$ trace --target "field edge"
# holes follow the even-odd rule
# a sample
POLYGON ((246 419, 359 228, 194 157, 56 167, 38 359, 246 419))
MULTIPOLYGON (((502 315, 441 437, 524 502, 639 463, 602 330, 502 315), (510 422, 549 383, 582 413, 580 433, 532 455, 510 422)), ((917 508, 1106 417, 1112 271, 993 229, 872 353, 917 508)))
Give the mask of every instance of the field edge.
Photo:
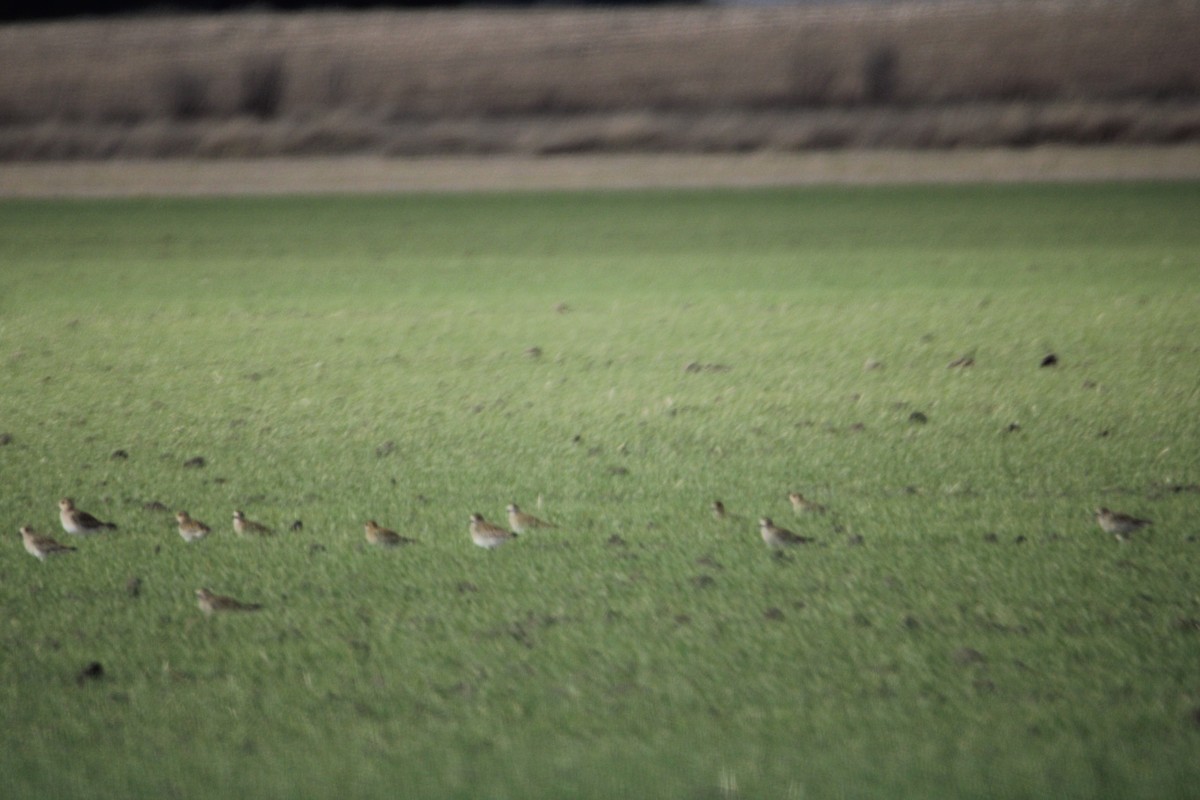
POLYGON ((368 157, 75 161, 0 164, 0 198, 265 195, 546 190, 765 187, 774 186, 1200 180, 1200 145, 1157 147, 1041 147, 1026 149, 960 149, 939 152, 887 150, 826 151, 794 154, 769 153, 696 155, 658 154, 396 158, 368 157))

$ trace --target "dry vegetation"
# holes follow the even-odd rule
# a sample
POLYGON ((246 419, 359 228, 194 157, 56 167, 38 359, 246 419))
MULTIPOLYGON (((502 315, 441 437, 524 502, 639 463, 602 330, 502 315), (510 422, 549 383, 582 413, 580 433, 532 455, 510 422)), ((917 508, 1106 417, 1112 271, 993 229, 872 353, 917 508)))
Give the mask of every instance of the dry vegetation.
POLYGON ((1174 143, 1200 140, 1200 5, 1195 2, 1053 2, 921 3, 827 7, 325 13, 167 17, 11 25, 0 30, 0 159, 341 154, 411 155, 440 154, 796 150, 856 147, 1024 146, 1042 143, 1174 143))

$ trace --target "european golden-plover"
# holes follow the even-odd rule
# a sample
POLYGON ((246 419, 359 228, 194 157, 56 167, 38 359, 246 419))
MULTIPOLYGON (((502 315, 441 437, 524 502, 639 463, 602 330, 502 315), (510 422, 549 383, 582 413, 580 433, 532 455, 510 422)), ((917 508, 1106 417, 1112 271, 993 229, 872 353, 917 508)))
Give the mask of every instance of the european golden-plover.
POLYGON ((84 536, 98 533, 104 530, 116 530, 118 526, 109 522, 103 522, 90 514, 75 507, 73 500, 68 497, 64 497, 58 501, 60 512, 60 518, 62 526, 67 533, 84 536))

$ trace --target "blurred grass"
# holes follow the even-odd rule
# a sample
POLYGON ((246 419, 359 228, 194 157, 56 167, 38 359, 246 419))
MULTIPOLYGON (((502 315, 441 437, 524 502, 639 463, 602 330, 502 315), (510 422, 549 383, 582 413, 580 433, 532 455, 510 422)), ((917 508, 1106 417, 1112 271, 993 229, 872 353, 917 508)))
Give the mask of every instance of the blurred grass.
POLYGON ((965 147, 1027 147, 1038 144, 1131 145, 1194 143, 1200 130, 1200 34, 1196 4, 1164 0, 1112 3, 1037 2, 776 5, 771 7, 573 9, 567 8, 178 15, 0 25, 0 159, 8 161, 74 159, 221 158, 328 155, 549 154, 592 152, 786 152, 851 148, 950 149, 965 147))
POLYGON ((1199 191, 1195 184, 508 194, 210 200, 6 202, 0 215, 0 421, 13 440, 0 448, 0 517, 10 539, 0 556, 2 765, 11 796, 321 795, 402 792, 426 796, 654 795, 1186 797, 1195 781, 1197 504, 1195 332, 1199 191), (122 529, 42 565, 16 547, 19 524, 56 531, 55 499, 65 494, 122 529), (488 554, 469 545, 465 517, 474 510, 498 520, 511 500, 561 525, 488 554), (752 524, 762 513, 821 541, 787 560, 770 559, 752 524), (1154 518, 1148 536, 1121 547, 1089 520, 1100 503, 1154 518), (204 620, 191 594, 200 585, 266 606, 259 614, 204 620), (228 519, 235 506, 280 529, 301 518, 305 529, 266 541, 234 539, 228 519), (361 523, 371 517, 420 541, 393 553, 364 549, 361 523), (188 510, 218 532, 186 546, 153 501, 188 510), (794 518, 784 496, 796 488, 832 507, 830 517, 794 518), (719 525, 706 512, 715 496, 741 518, 719 525), (104 680, 76 682, 90 660, 104 664, 104 680), (967 352, 975 367, 945 368, 967 352))

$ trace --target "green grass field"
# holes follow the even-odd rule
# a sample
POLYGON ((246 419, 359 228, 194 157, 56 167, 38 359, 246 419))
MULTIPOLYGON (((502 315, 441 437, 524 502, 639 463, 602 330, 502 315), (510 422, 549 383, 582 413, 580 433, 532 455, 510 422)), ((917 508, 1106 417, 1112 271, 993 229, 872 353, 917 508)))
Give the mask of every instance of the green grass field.
POLYGON ((1183 798, 1200 781, 1200 224, 1200 184, 1037 186, 0 203, 0 542, 0 764, 5 797, 931 797, 1183 798), (559 524, 489 553, 470 544, 466 518, 475 510, 499 522, 511 500, 559 524), (60 532, 55 501, 65 494, 121 530, 80 541, 60 532), (1123 545, 1090 518, 1098 504, 1154 519, 1147 533, 1123 545), (755 529, 762 514, 819 542, 773 559, 755 529), (16 529, 27 523, 80 549, 42 564, 24 553, 16 529), (205 618, 192 595, 200 585, 265 607, 259 613, 205 618), (362 523, 370 517, 420 541, 392 552, 365 548, 362 523), (304 529, 258 541, 233 536, 232 509, 282 529, 300 518, 304 529), (176 508, 213 525, 209 539, 187 545, 174 530, 176 508), (785 497, 795 489, 831 507, 830 515, 794 516, 785 497), (740 518, 719 524, 707 508, 718 497, 740 518), (79 677, 90 661, 103 664, 102 679, 79 677), (946 368, 967 353, 974 367, 946 368))

